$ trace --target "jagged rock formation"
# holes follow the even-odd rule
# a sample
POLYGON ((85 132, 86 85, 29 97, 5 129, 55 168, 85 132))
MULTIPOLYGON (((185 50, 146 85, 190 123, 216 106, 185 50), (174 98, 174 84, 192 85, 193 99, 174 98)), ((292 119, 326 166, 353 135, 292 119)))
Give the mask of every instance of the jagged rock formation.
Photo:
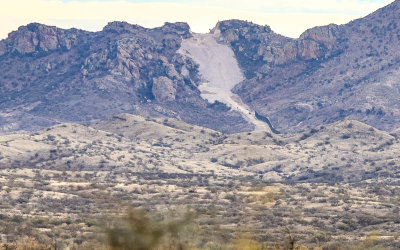
POLYGON ((219 22, 212 32, 220 41, 229 44, 233 49, 241 67, 246 74, 247 80, 236 86, 235 91, 247 103, 260 114, 269 116, 276 129, 285 132, 295 132, 318 125, 345 119, 355 119, 394 133, 400 133, 400 105, 398 97, 400 93, 399 73, 400 65, 400 1, 396 1, 388 6, 379 10, 368 16, 340 26, 332 24, 307 30, 297 39, 289 39, 276 34, 267 26, 261 26, 237 20, 219 22))
POLYGON ((329 57, 329 53, 336 43, 336 39, 338 35, 338 26, 333 24, 322 27, 316 27, 308 30, 302 34, 298 40, 290 39, 274 33, 269 26, 261 26, 238 20, 230 20, 219 22, 212 31, 219 41, 232 45, 237 50, 237 55, 250 61, 259 61, 263 64, 268 64, 281 65, 289 63, 299 58, 305 60, 311 60, 323 57, 329 57))
POLYGON ((42 52, 47 52, 59 49, 69 50, 78 44, 80 36, 88 33, 74 29, 68 30, 63 30, 53 26, 47 26, 36 23, 32 23, 28 25, 20 27, 17 31, 11 32, 6 40, 0 42, 0 55, 3 55, 7 53, 18 53, 22 55, 36 54, 42 52))

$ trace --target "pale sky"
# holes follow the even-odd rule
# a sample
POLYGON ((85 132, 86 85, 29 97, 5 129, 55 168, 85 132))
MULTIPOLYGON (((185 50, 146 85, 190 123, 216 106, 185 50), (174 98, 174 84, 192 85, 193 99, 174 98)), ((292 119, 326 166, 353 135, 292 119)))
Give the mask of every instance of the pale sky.
POLYGON ((0 39, 6 38, 9 32, 16 30, 19 26, 34 22, 66 28, 74 27, 91 31, 100 31, 109 21, 126 21, 133 24, 138 24, 145 27, 154 27, 162 25, 165 21, 172 22, 181 21, 189 23, 193 32, 206 33, 220 20, 233 19, 247 20, 262 25, 268 24, 277 33, 295 38, 308 28, 331 23, 342 24, 366 15, 394 1, 392 0, 146 0, 119 0, 115 1, 109 0, 0 0, 0 39))

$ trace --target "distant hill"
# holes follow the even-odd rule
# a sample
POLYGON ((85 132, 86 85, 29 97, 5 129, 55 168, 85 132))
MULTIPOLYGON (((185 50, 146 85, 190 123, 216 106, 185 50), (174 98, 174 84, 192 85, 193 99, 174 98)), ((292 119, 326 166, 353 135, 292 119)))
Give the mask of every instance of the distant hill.
POLYGON ((387 183, 396 183, 399 177, 398 167, 400 163, 398 156, 400 141, 386 132, 377 130, 365 124, 355 121, 343 121, 313 129, 303 133, 288 135, 275 135, 264 131, 260 131, 232 134, 226 134, 186 123, 176 119, 166 118, 148 118, 127 114, 123 114, 88 126, 68 123, 54 126, 32 134, 13 134, 0 136, 0 168, 25 168, 67 171, 99 171, 116 169, 120 171, 124 169, 141 173, 188 174, 192 172, 226 177, 241 176, 273 182, 290 183, 309 182, 328 183, 362 183, 366 182, 387 183))

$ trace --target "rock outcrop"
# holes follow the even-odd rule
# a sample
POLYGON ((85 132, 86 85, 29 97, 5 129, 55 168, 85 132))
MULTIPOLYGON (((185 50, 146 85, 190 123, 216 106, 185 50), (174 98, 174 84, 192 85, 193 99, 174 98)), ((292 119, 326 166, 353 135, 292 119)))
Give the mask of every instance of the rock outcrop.
POLYGON ((331 55, 331 53, 335 46, 337 42, 337 38, 339 37, 339 26, 331 24, 327 26, 322 26, 313 28, 306 31, 301 35, 297 42, 298 53, 297 53, 299 57, 305 60, 309 60, 316 59, 323 57, 327 57, 331 55))
POLYGON ((262 26, 238 20, 230 20, 219 22, 212 31, 219 41, 230 45, 236 49, 237 54, 253 61, 262 61, 270 64, 281 65, 292 62, 297 59, 306 60, 312 60, 331 55, 330 51, 334 48, 339 32, 338 26, 333 24, 326 26, 312 28, 304 32, 298 40, 289 39, 274 33, 269 26, 262 26))
POLYGON ((184 39, 188 38, 192 36, 191 32, 190 27, 187 23, 183 22, 179 22, 173 23, 166 22, 160 29, 162 30, 164 34, 176 34, 180 36, 180 37, 184 39))
POLYGON ((175 100, 176 90, 174 86, 174 84, 172 80, 166 77, 162 76, 162 77, 155 78, 153 79, 153 83, 152 92, 156 100, 161 101, 171 101, 175 100))
POLYGON ((75 29, 67 30, 63 30, 56 27, 43 25, 37 23, 33 23, 26 26, 22 26, 16 31, 12 32, 9 36, 4 42, 3 49, 4 53, 8 52, 12 53, 17 52, 23 55, 41 52, 47 52, 52 51, 59 49, 70 50, 74 46, 78 44, 80 35, 88 32, 80 31, 75 29))
POLYGON ((334 24, 329 24, 331 25, 315 27, 310 29, 309 29, 302 34, 301 35, 299 39, 302 40, 310 39, 313 40, 318 43, 324 45, 327 49, 332 49, 333 47, 336 43, 337 39, 339 36, 339 26, 334 24))

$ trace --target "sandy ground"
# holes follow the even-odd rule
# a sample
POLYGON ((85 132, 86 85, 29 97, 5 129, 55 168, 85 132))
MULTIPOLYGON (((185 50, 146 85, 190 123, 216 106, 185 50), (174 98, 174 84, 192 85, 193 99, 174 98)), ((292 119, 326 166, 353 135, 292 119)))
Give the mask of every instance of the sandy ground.
POLYGON ((201 97, 212 103, 218 101, 225 104, 233 110, 240 112, 245 119, 250 123, 254 124, 257 130, 270 130, 268 126, 263 122, 256 119, 254 112, 247 105, 243 103, 240 97, 231 91, 234 86, 244 80, 244 77, 239 67, 233 51, 229 46, 217 43, 212 34, 194 34, 194 37, 184 40, 179 51, 182 54, 191 58, 200 65, 199 71, 203 78, 203 82, 198 87, 201 92, 201 97))

